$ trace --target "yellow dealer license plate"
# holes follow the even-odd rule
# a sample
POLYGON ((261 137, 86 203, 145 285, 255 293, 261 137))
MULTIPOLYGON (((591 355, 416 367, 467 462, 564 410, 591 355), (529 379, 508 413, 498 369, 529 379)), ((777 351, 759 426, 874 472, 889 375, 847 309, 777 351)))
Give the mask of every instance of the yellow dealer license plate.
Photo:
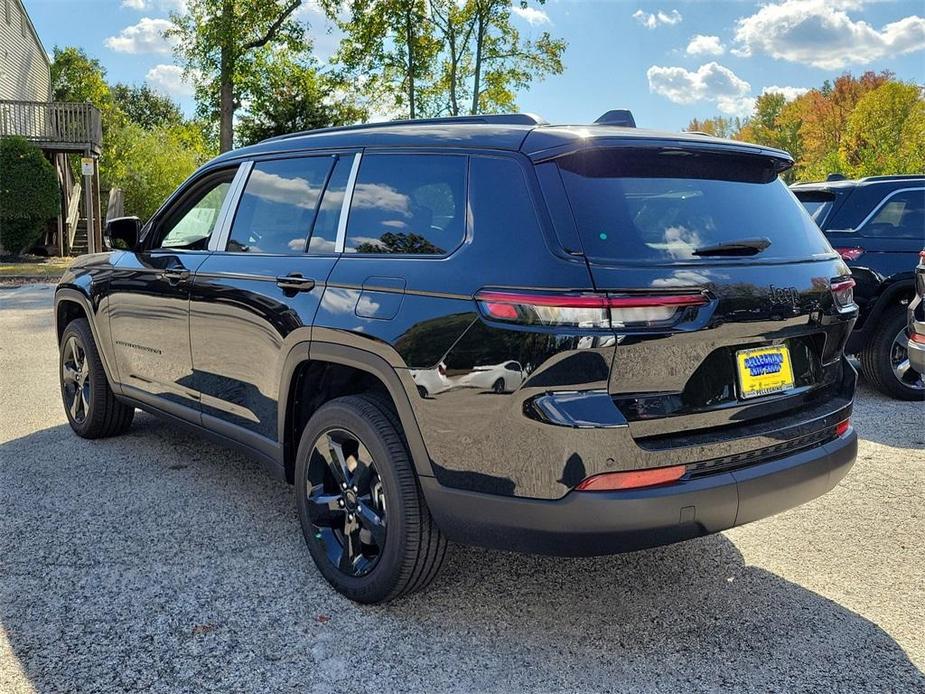
POLYGON ((737 351, 736 358, 741 398, 747 399, 783 391, 794 388, 794 380, 789 351, 785 345, 737 351))

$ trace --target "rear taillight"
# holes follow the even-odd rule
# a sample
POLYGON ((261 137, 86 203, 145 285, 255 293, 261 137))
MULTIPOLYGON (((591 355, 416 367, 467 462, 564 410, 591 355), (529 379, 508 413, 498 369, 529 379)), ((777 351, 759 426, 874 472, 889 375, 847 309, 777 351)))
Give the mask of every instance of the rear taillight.
POLYGON ((643 470, 604 473, 591 476, 579 483, 575 489, 579 491, 613 491, 655 486, 674 482, 684 476, 687 466, 679 465, 667 467, 643 470))
POLYGON ((840 256, 843 260, 850 261, 855 261, 864 254, 864 249, 856 247, 840 247, 834 249, 840 256))
POLYGON ((847 433, 850 428, 850 419, 841 422, 837 424, 835 430, 836 436, 842 436, 847 433))
POLYGON ((850 278, 840 278, 842 279, 832 280, 831 285, 831 290, 837 306, 842 309, 852 309, 856 307, 854 302, 853 293, 853 289, 856 283, 854 279, 850 278))
POLYGON ((640 327, 668 325, 672 323, 685 308, 705 305, 708 301, 703 294, 664 294, 610 295, 594 293, 543 293, 480 291, 475 298, 484 315, 493 320, 545 326, 570 326, 582 328, 640 327))
POLYGON ((909 335, 908 333, 909 340, 918 344, 925 344, 925 335, 917 333, 917 332, 910 330, 909 335))

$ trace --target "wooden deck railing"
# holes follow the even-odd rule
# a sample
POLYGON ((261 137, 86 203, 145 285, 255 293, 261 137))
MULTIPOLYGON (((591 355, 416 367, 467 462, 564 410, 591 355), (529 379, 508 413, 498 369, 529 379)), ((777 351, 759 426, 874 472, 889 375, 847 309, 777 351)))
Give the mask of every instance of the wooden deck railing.
POLYGON ((39 102, 0 100, 0 136, 17 135, 51 149, 79 151, 89 151, 94 154, 98 154, 102 143, 101 111, 89 103, 56 102, 39 102))

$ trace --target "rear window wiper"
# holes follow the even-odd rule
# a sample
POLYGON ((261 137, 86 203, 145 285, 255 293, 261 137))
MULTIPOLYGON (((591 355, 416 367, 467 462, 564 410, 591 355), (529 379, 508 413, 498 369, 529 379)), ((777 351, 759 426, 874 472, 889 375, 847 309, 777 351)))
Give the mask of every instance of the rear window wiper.
POLYGON ((761 252, 768 248, 771 244, 770 239, 763 237, 759 238, 735 240, 713 245, 703 246, 693 251, 693 255, 698 256, 750 256, 761 252))

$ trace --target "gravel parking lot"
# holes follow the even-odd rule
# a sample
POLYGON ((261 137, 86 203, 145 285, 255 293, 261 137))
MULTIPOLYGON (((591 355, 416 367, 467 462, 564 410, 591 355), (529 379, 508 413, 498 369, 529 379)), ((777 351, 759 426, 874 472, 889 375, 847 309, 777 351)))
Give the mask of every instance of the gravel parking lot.
POLYGON ((774 518, 689 543, 614 557, 564 560, 455 547, 431 590, 385 607, 358 607, 335 594, 316 572, 302 541, 290 488, 265 476, 256 462, 141 413, 125 437, 92 442, 79 439, 68 428, 59 399, 50 284, 0 290, 0 692, 118 691, 132 689, 207 691, 627 691, 925 691, 925 407, 890 401, 861 386, 854 421, 863 439, 858 462, 847 478, 826 497, 774 518))

